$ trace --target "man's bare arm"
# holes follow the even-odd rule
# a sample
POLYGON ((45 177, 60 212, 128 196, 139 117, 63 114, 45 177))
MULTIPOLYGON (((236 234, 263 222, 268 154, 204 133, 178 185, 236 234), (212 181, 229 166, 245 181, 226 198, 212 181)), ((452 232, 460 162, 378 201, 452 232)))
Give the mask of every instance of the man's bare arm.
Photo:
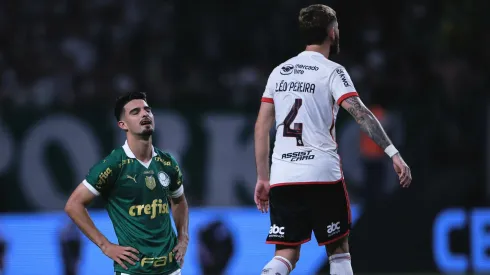
POLYGON ((88 212, 86 208, 93 200, 96 196, 83 184, 80 184, 74 191, 71 195, 67 202, 65 207, 65 211, 68 215, 86 236, 96 245, 103 250, 109 242, 105 236, 98 230, 90 217, 88 212))
POLYGON ((340 105, 351 114, 364 132, 379 146, 384 150, 392 143, 380 123, 374 115, 363 103, 359 97, 355 96, 345 99, 340 105))
POLYGON ((172 198, 172 212, 176 227, 179 241, 184 241, 188 242, 189 238, 188 229, 189 221, 189 217, 188 206, 186 198, 184 194, 176 198, 172 198))
POLYGON ((96 197, 82 182, 75 190, 69 198, 65 207, 65 211, 68 215, 86 236, 95 244, 100 248, 103 253, 116 262, 123 268, 127 270, 128 269, 124 261, 134 266, 139 259, 136 255, 140 252, 132 247, 124 247, 113 244, 98 230, 90 217, 86 208, 89 203, 96 197))
POLYGON ((177 246, 172 250, 175 254, 176 261, 180 262, 182 267, 184 258, 186 253, 189 240, 188 228, 189 220, 188 206, 186 198, 184 194, 176 198, 172 198, 171 202, 172 204, 172 212, 175 224, 177 229, 178 241, 177 246))
POLYGON ((270 147, 269 136, 270 130, 273 125, 275 120, 274 110, 274 104, 263 102, 262 101, 255 127, 254 142, 255 140, 255 154, 257 173, 259 180, 269 180, 269 155, 270 147))

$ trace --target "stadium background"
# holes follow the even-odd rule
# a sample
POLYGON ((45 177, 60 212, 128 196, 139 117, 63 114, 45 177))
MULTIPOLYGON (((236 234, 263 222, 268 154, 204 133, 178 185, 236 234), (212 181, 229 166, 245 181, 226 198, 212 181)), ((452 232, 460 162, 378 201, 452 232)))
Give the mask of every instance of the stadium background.
MULTIPOLYGON (((74 228, 62 211, 67 196, 82 179, 90 166, 123 142, 124 137, 116 127, 111 111, 115 97, 122 92, 134 90, 147 92, 156 117, 155 145, 174 154, 183 167, 186 191, 191 208, 191 239, 183 274, 256 274, 272 255, 273 247, 264 244, 269 218, 254 210, 252 197, 255 180, 253 153, 253 125, 268 74, 274 66, 302 50, 297 30, 298 9, 314 1, 239 1, 85 0, 2 0, 0 5, 0 194, 0 273, 5 275, 112 274, 111 261, 74 228)), ((337 135, 356 220, 351 239, 353 266, 356 273, 490 273, 490 143, 488 136, 490 117, 488 82, 490 47, 488 1, 468 0, 422 1, 347 1, 322 1, 337 10, 341 33, 341 54, 332 58, 347 68, 362 98, 381 120, 413 171, 412 189, 399 189, 389 160, 368 141, 345 111, 340 111, 337 135)), ((329 274, 322 248, 311 243, 304 247, 296 274, 329 274)), ((99 200, 90 210, 98 225, 114 241, 114 232, 99 200)))

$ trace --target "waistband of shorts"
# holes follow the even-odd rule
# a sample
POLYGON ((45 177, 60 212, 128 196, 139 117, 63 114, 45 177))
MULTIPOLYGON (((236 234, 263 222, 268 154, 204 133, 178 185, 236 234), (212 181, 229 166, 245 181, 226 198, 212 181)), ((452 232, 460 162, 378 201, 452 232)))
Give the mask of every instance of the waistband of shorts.
POLYGON ((272 187, 291 186, 300 186, 319 185, 334 184, 341 183, 344 181, 344 177, 340 179, 335 181, 321 181, 301 182, 291 182, 275 183, 271 183, 270 185, 271 189, 272 187))
MULTIPOLYGON (((162 273, 161 275, 179 275, 181 274, 181 270, 180 268, 170 273, 166 273, 164 274, 162 273)), ((121 271, 116 271, 115 270, 114 275, 133 275, 129 273, 119 272, 121 271)), ((153 275, 157 275, 157 274, 151 274, 153 275)), ((161 274, 158 274, 159 275, 161 274)))

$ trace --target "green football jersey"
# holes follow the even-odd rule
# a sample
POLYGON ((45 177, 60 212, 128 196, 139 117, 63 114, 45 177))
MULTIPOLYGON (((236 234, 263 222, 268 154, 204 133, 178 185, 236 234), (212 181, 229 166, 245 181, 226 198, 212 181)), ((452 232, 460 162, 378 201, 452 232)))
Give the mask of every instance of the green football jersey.
POLYGON ((134 247, 140 252, 138 256, 140 260, 136 265, 126 264, 129 270, 125 270, 114 261, 114 271, 126 273, 133 275, 144 275, 148 274, 159 275, 168 274, 180 268, 174 257, 172 250, 177 245, 177 237, 171 225, 169 198, 175 198, 181 196, 184 192, 182 174, 176 161, 171 155, 154 148, 153 156, 150 162, 146 163, 137 160, 127 144, 120 148, 116 149, 102 161, 92 167, 83 183, 96 195, 102 196, 106 202, 106 209, 113 224, 119 245, 134 247))

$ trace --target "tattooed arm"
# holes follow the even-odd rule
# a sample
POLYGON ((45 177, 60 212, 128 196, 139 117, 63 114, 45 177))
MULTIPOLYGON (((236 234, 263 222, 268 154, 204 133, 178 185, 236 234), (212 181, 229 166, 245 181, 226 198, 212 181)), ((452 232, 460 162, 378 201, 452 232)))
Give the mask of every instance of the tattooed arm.
POLYGON ((362 129, 375 143, 383 149, 388 156, 390 156, 393 162, 394 168, 399 177, 401 186, 404 187, 409 187, 411 180, 411 173, 409 168, 400 155, 385 132, 382 126, 370 110, 363 104, 356 91, 348 73, 347 73, 343 67, 340 67, 334 70, 329 83, 332 94, 336 101, 353 116, 362 129))
MULTIPOLYGON (((341 102, 341 106, 349 112, 355 119, 365 133, 378 145, 384 149, 393 144, 392 143, 379 122, 372 112, 366 107, 358 96, 352 96, 341 102)), ((400 180, 400 185, 405 188, 410 186, 412 178, 410 169, 398 152, 392 158, 395 171, 398 175, 400 180)))
POLYGON ((379 146, 384 150, 392 143, 380 123, 374 115, 363 103, 359 97, 355 96, 345 99, 340 105, 349 112, 354 118, 364 132, 379 146))

